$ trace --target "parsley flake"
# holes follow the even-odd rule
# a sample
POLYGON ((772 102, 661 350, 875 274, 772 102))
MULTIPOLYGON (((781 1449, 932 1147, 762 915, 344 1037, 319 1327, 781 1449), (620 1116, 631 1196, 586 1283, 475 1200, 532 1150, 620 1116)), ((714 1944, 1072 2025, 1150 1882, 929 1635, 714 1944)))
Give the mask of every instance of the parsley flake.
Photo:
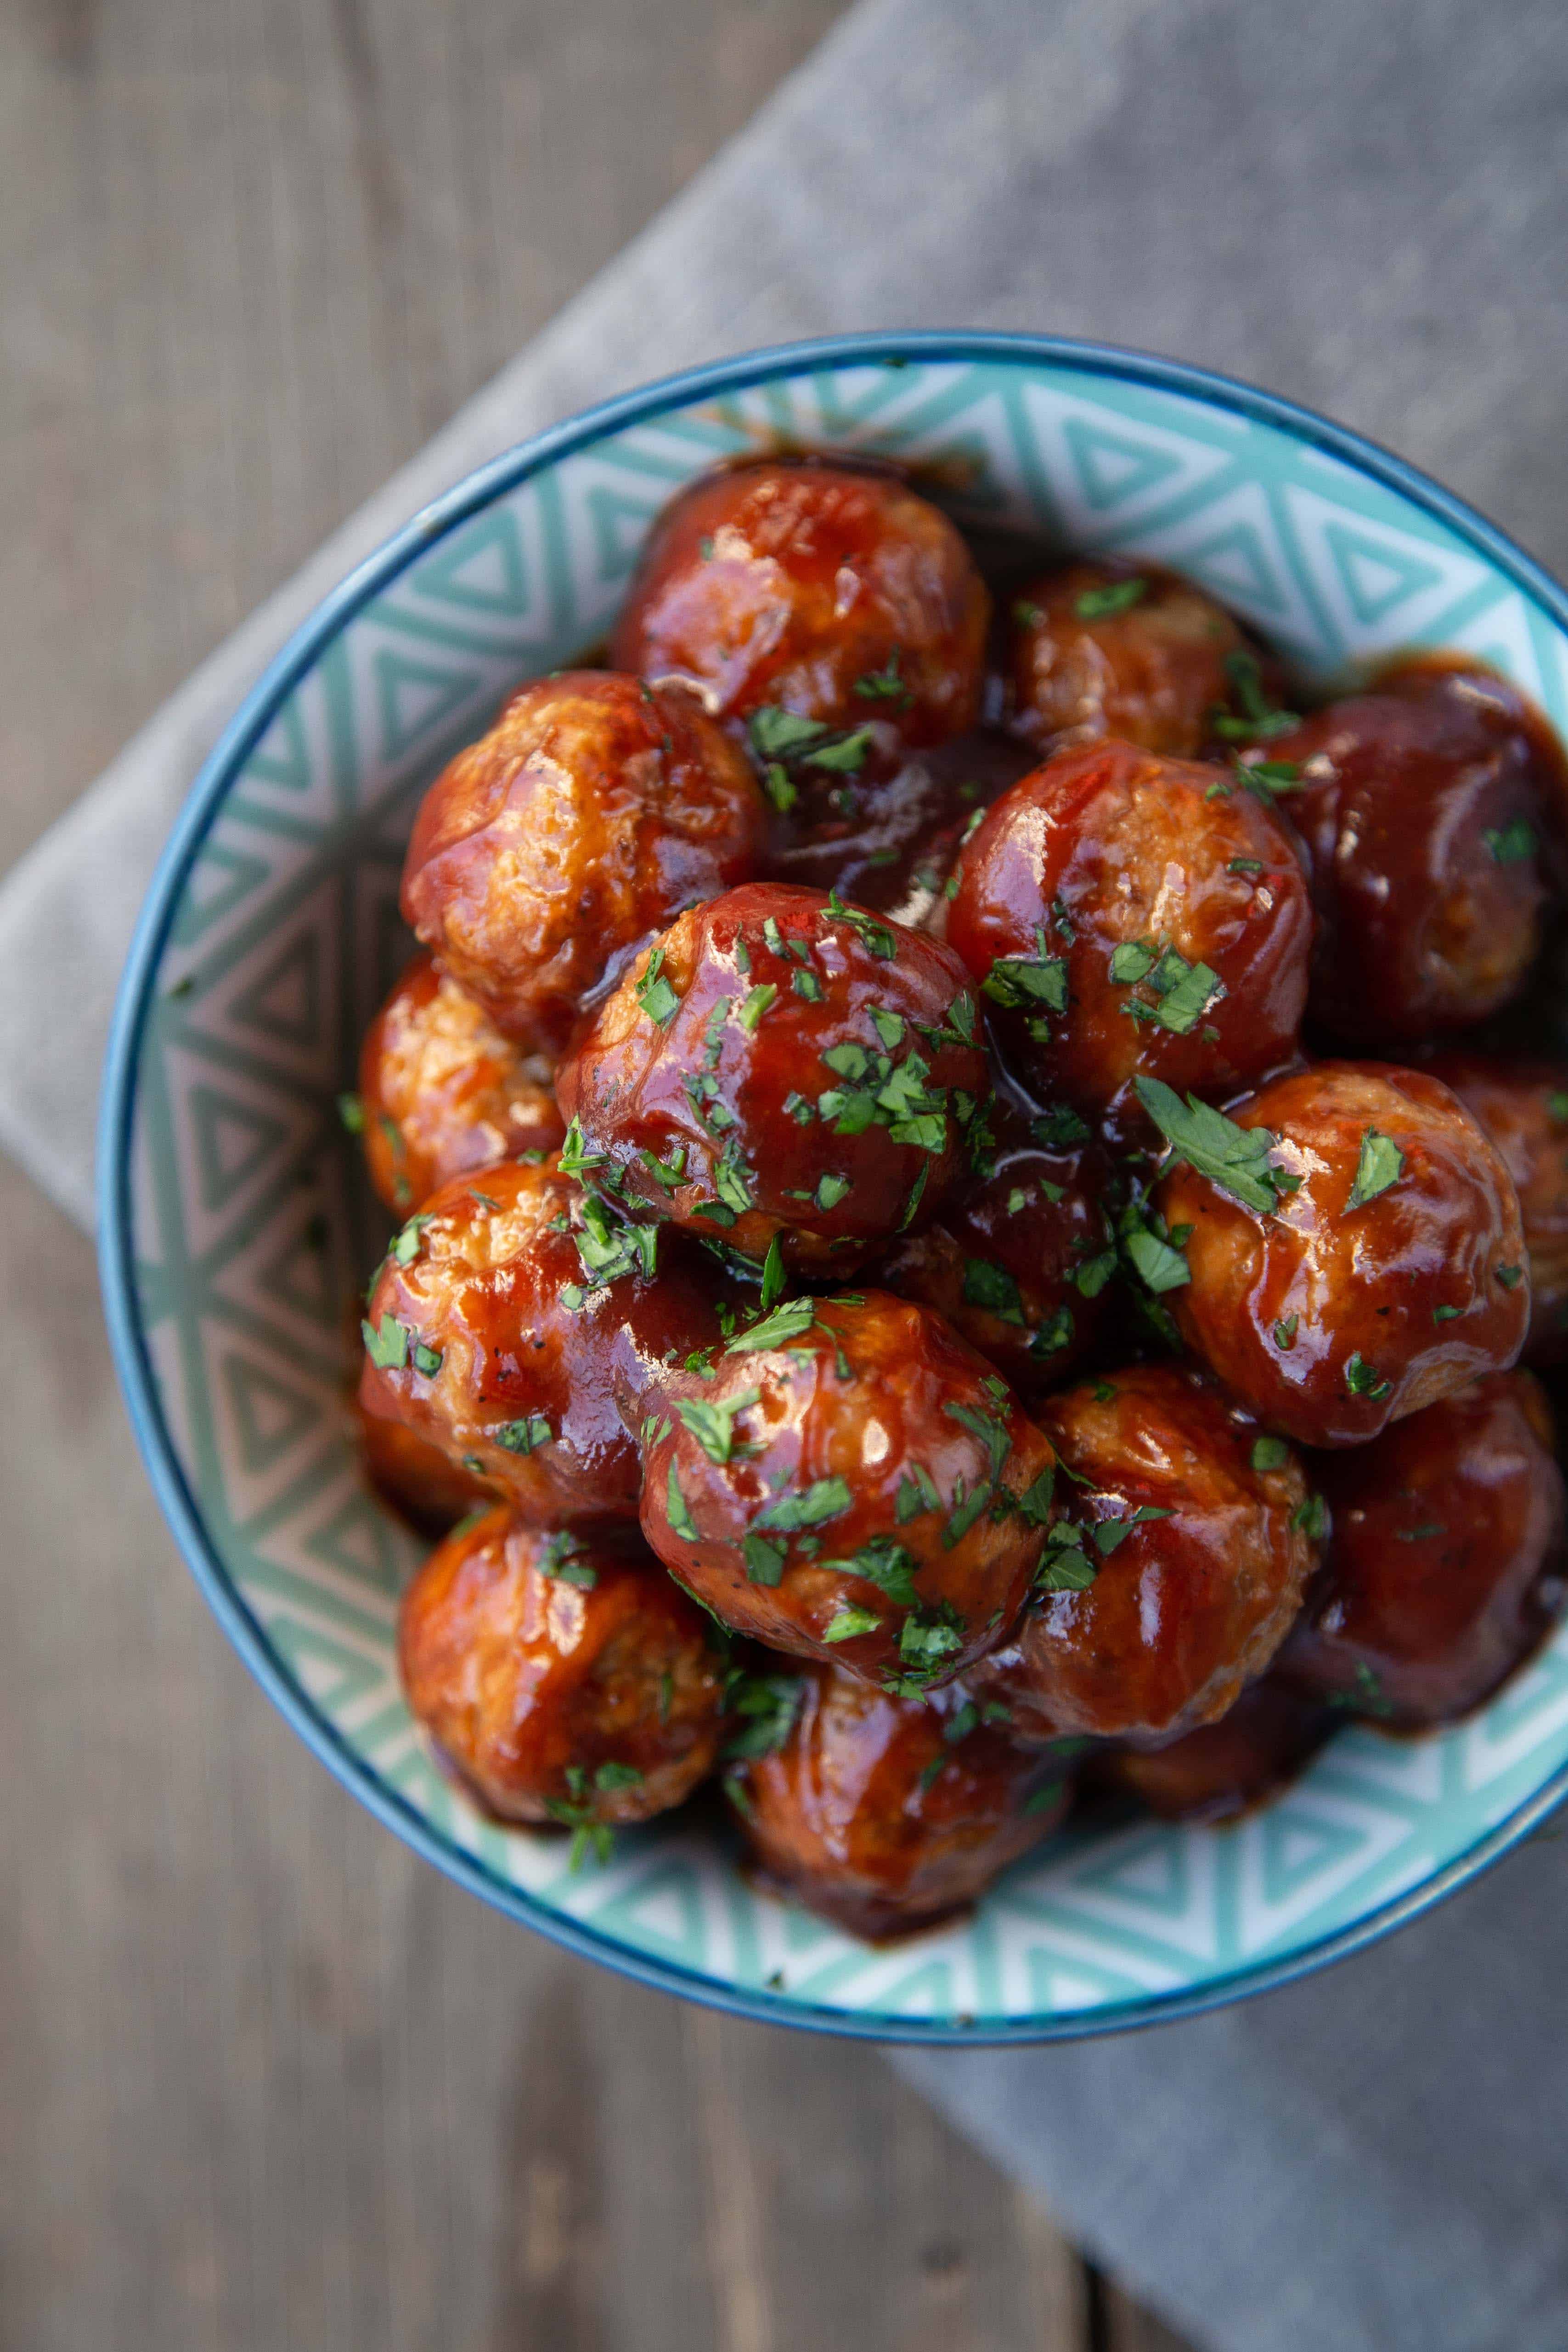
POLYGON ((731 1460, 734 1441, 734 1423, 739 1415, 761 1402, 762 1391, 754 1385, 728 1399, 679 1401, 675 1408, 680 1419, 709 1459, 721 1465, 731 1460))
POLYGON ((662 970, 666 950, 659 946, 653 950, 643 974, 636 984, 635 992, 644 1013, 659 1027, 667 1027, 677 1011, 679 1001, 668 980, 663 977, 662 970))
POLYGON ((1190 1093, 1185 1101, 1163 1081, 1139 1074, 1134 1080, 1135 1093, 1176 1156, 1242 1204, 1263 1213, 1277 1213, 1281 1196, 1294 1191, 1299 1181, 1270 1164, 1269 1158, 1279 1140, 1265 1128, 1244 1129, 1190 1093))
POLYGON ((1513 819, 1502 829, 1483 829, 1482 838, 1494 862, 1502 865, 1526 862, 1535 855, 1538 845, 1535 830, 1526 818, 1520 816, 1513 819))
POLYGON ((1375 1368, 1368 1364, 1358 1350, 1352 1355, 1345 1368, 1345 1385, 1351 1394, 1366 1397, 1371 1401, 1381 1401, 1391 1393, 1391 1382, 1376 1371, 1375 1368))
POLYGON ((1250 1455, 1251 1467, 1257 1472, 1267 1472, 1285 1467, 1289 1458, 1289 1448, 1285 1441, 1279 1436, 1267 1434, 1258 1437, 1253 1444, 1250 1455))
POLYGON ((1387 1137, 1370 1126, 1363 1133, 1353 1183, 1346 1202, 1346 1213, 1354 1211, 1389 1189, 1399 1178, 1405 1165, 1403 1151, 1387 1137))
POLYGON ((1074 612, 1079 618, 1090 621, 1120 614, 1139 604, 1149 593, 1149 582, 1141 576, 1107 583, 1084 591, 1074 599, 1074 612))

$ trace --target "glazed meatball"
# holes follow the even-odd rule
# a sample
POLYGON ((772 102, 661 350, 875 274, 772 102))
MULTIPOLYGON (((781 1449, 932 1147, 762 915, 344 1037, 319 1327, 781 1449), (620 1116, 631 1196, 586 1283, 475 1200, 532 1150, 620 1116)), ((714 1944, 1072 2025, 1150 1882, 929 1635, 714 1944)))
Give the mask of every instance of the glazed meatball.
POLYGON ((1058 1486, 1064 1514, 1051 1532, 1034 1601, 1012 1639, 969 1678, 977 1694, 1008 1707, 1014 1738, 1050 1739, 1069 1733, 1154 1743, 1218 1718, 1268 1664, 1289 1630, 1316 1557, 1308 1478, 1291 1448, 1236 1408, 1202 1375, 1179 1366, 1142 1365, 1075 1386, 1048 1402, 1040 1413, 1071 1486, 1058 1486))
POLYGON ((1534 1647, 1561 1603, 1564 1503, 1563 1479, 1553 1456, 1552 1418, 1542 1392, 1531 1374, 1493 1374, 1402 1422, 1369 1446, 1321 1465, 1334 1527, 1322 1578, 1281 1657, 1281 1671, 1337 1706, 1396 1726, 1418 1727, 1459 1717, 1482 1701, 1534 1647))
POLYGON ((637 1450, 622 1417, 622 1403, 636 1414, 651 1367, 671 1349, 685 1352, 719 1334, 709 1292, 660 1245, 655 1229, 632 1227, 552 1161, 501 1164, 443 1187, 396 1239, 376 1279, 367 1314, 361 1400, 367 1412, 400 1421, 503 1491, 518 1513, 540 1524, 560 1517, 636 1516, 638 1492, 637 1450))
POLYGON ((924 1702, 891 1696, 832 1668, 808 1671, 792 1730, 781 1749, 747 1766, 731 1788, 747 1837, 764 1871, 807 1905, 857 1936, 879 1941, 927 1925, 970 1906, 1004 1868, 1038 1843, 1060 1821, 1071 1795, 1068 1761, 1049 1751, 1023 1751, 981 1720, 976 1705, 958 1690, 924 1702))
POLYGON ((1106 1759, 1099 1773, 1112 1786, 1127 1790, 1163 1819, 1207 1824, 1233 1818, 1277 1794, 1294 1779, 1330 1734, 1336 1717, 1321 1700, 1291 1685, 1276 1670, 1244 1689, 1222 1717, 1155 1749, 1125 1749, 1106 1759))
POLYGON ((1104 1257, 1111 1238, 1103 1203, 1110 1178, 1107 1159, 1081 1122, 1059 1113, 1037 1122, 1047 1140, 1036 1140, 1021 1113, 998 1105, 990 1118, 995 1149, 986 1151, 984 1169, 963 1179, 936 1222, 900 1242, 881 1263, 878 1277, 884 1287, 936 1309, 1017 1388, 1029 1394, 1058 1381, 1086 1350, 1100 1328, 1105 1308, 1104 1257))
POLYGON ((673 502, 654 529, 614 636, 612 659, 619 668, 697 688, 712 714, 730 722, 773 714, 752 733, 756 751, 770 761, 800 737, 777 722, 791 718, 842 736, 874 723, 908 746, 935 744, 973 726, 978 710, 990 599, 964 541, 944 516, 892 473, 813 462, 770 461, 728 468, 696 483, 673 502))
POLYGON ((1152 752, 1184 759, 1195 756, 1209 740, 1211 711, 1227 702, 1233 688, 1226 660, 1245 649, 1242 634, 1229 614, 1195 585, 1159 568, 1082 560, 1038 578, 1012 601, 1009 672, 1012 727, 1041 753, 1092 739, 1115 737, 1152 752))
POLYGON ((869 1291, 846 1299, 795 1299, 749 1326, 716 1357, 670 1377, 652 1397, 644 1428, 643 1532, 661 1560, 728 1626, 795 1655, 821 1658, 910 1695, 951 1680, 1005 1635, 1026 1593, 1050 1514, 1053 1450, 994 1372, 939 1318, 917 1305, 869 1291))
POLYGON ((664 927, 683 906, 715 896, 755 869, 765 835, 766 806, 745 758, 688 693, 608 673, 580 670, 527 685, 510 699, 490 732, 455 759, 426 793, 413 828, 403 877, 403 915, 442 967, 479 1000, 506 1032, 526 1047, 558 1051, 571 1031, 581 999, 602 982, 617 956, 664 927))
POLYGON ((499 1498, 496 1484, 468 1469, 437 1444, 402 1422, 369 1413, 354 1400, 350 1408, 351 1433, 370 1486, 418 1531, 433 1538, 444 1533, 478 1507, 491 1507, 499 1498))
POLYGON ((1542 1063, 1491 1063, 1473 1056, 1446 1055, 1426 1066, 1454 1090, 1493 1143, 1510 1171, 1519 1197, 1531 1291, 1530 1329, 1524 1351, 1527 1361, 1552 1365, 1568 1357, 1568 1066, 1542 1063))
POLYGON ((1353 1445, 1519 1355, 1530 1318, 1530 1287, 1517 1194, 1502 1160, 1453 1092, 1429 1075, 1375 1064, 1331 1063, 1279 1078, 1232 1107, 1227 1116, 1148 1086, 1142 1097, 1176 1154, 1153 1195, 1168 1227, 1184 1234, 1188 1281, 1165 1299, 1187 1344, 1261 1420, 1310 1446, 1353 1445))
POLYGON ((1505 1004, 1521 988, 1537 950, 1545 899, 1543 770, 1537 735, 1513 690, 1488 674, 1426 666, 1393 671, 1371 692, 1330 704, 1256 752, 1298 773, 1287 804, 1309 847, 1319 922, 1310 1003, 1311 1016, 1345 1041, 1390 1045, 1473 1024, 1505 1004))
POLYGON ((555 1822, 584 1831, 642 1821, 681 1802, 713 1767, 723 1726, 725 1664, 700 1613, 647 1556, 564 1529, 531 1530, 501 1507, 446 1540, 419 1571, 402 1600, 398 1663, 409 1706, 455 1772, 493 1814, 510 1822, 555 1822))
POLYGON ((859 1262, 869 1248, 937 1207, 959 1170, 964 1136, 989 1092, 989 1076, 966 972, 950 950, 928 938, 812 891, 755 884, 684 915, 631 970, 558 1075, 558 1095, 603 1182, 625 1200, 760 1259, 776 1234, 793 1265, 833 1270, 859 1262))
POLYGON ((557 1149, 565 1132, 550 1082, 549 1064, 528 1060, 491 1021, 479 1003, 422 952, 405 971, 366 1034, 359 1066, 365 1155, 374 1188, 386 1205, 406 1216, 448 1180, 495 1161, 557 1149))
POLYGON ((1312 921, 1305 877, 1289 833, 1275 809, 1218 768, 1169 760, 1110 740, 1061 752, 1010 789, 991 808, 959 858, 945 935, 983 990, 987 1015, 1015 1066, 1037 1091, 1100 1115, 1138 1117, 1129 1088, 1139 1073, 1220 1099, 1294 1056, 1308 980, 1312 921))

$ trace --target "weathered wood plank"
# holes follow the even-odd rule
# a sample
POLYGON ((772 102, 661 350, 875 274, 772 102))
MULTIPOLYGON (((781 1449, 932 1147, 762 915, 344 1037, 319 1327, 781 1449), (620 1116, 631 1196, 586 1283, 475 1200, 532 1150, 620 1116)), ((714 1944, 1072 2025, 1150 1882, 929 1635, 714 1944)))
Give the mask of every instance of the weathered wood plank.
MULTIPOLYGON (((0 1162, 7 1374, 0 1432, 6 1636, 0 1652, 0 2343, 50 2352, 111 2344, 163 2352, 270 2352, 282 2344, 609 2352, 772 2352, 852 2342, 863 2352, 1079 2352, 1086 2338, 1080 2266, 1049 2223, 859 2048, 812 2043, 699 2015, 564 1958, 447 1885, 364 1815, 300 1748, 235 1662, 173 1552, 134 1455, 110 1372, 88 1245, 0 1162)), ((0 865, 41 830, 189 667, 677 189, 836 16, 838 0, 17 0, 0 14, 0 706, 5 712, 0 865)))

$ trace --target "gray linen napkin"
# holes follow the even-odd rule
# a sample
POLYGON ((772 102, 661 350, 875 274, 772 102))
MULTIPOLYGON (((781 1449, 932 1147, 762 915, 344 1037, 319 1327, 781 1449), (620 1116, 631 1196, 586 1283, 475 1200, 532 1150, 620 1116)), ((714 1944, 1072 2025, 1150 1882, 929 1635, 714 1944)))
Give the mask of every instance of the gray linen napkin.
MULTIPOLYGON (((1568 559, 1568 327, 1561 259, 1568 240, 1568 37, 1559 0, 864 0, 736 142, 576 301, 192 678, 0 889, 0 1140, 80 1223, 91 1221, 92 1088, 118 969, 160 844, 197 764, 246 688, 321 593, 416 508, 479 461, 587 401, 691 361, 803 333, 884 325, 1018 326, 1118 340, 1218 365, 1323 407, 1400 447, 1562 566, 1568 559)), ((1558 1847, 1536 1843, 1444 1910, 1372 1953, 1262 2001, 1142 2035, 1040 2052, 900 2053, 894 2062, 1150 2298, 1222 2352, 1561 2352, 1568 2341, 1568 1885, 1558 1847)))

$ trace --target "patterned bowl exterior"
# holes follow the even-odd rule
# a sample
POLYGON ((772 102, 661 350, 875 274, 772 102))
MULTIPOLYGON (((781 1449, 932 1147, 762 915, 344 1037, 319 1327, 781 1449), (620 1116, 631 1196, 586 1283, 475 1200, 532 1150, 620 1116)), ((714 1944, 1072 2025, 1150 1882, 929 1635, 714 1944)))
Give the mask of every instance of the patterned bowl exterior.
POLYGON ((395 1601, 417 1549, 357 1476, 341 1412, 355 1292, 384 1231, 334 1113, 363 1028, 407 950, 395 906, 403 845, 420 792, 517 680, 560 665, 604 635, 652 516, 683 480, 728 453, 789 444, 918 460, 961 519, 1022 523, 1072 546, 1163 561, 1197 578, 1320 677, 1406 645, 1465 646, 1513 677, 1563 729, 1568 722, 1568 599, 1526 556, 1442 491, 1357 437, 1242 385, 1126 352, 1021 337, 875 336, 752 355, 613 403, 498 461, 430 509, 321 609, 251 697, 197 782, 153 886, 122 989, 106 1083, 102 1156, 104 1285, 120 1368, 150 1471, 184 1550, 242 1654, 311 1747, 387 1822, 460 1882, 572 1948, 672 1990, 778 2022, 919 2041, 1048 2040, 1182 2013, 1274 1983, 1375 1937, 1457 1885, 1541 1818, 1568 1784, 1568 1628, 1475 1720, 1414 1742, 1347 1728, 1292 1790, 1257 1817, 1217 1831, 1149 1825, 1063 1834, 1008 1874, 969 1920, 879 1951, 749 1887, 712 1822, 623 1833, 609 1867, 568 1874, 564 1843, 487 1824, 431 1769, 401 1698, 393 1662, 395 1601))

